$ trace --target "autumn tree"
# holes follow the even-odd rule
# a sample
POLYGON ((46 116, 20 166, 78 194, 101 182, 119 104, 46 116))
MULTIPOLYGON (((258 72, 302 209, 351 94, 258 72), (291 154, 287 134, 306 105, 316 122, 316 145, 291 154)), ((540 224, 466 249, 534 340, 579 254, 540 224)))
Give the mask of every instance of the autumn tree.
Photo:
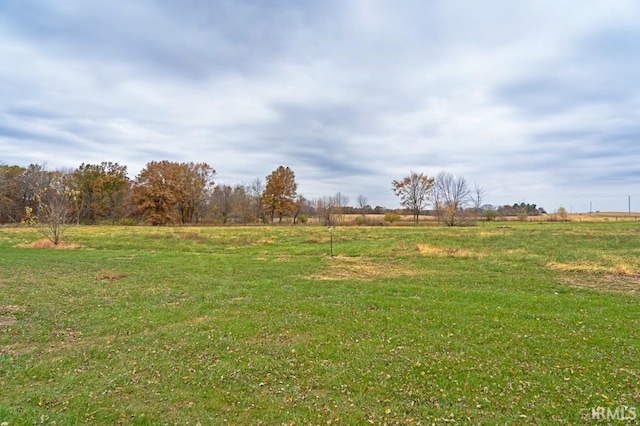
POLYGON ((401 180, 396 180, 392 181, 393 190, 395 195, 399 197, 401 201, 401 205, 410 210, 413 215, 415 224, 418 224, 420 212, 426 207, 429 200, 429 196, 434 184, 434 179, 427 176, 410 170, 410 174, 401 180))
POLYGON ((18 178, 18 203, 22 213, 29 209, 36 218, 39 214, 41 192, 48 188, 52 175, 45 169, 45 165, 30 164, 18 178))
POLYGON ((178 197, 177 206, 179 210, 181 223, 191 223, 198 222, 200 218, 198 217, 199 207, 208 197, 214 187, 214 183, 213 179, 217 172, 206 163, 196 163, 195 162, 176 164, 178 183, 178 197))
POLYGON ((23 167, 16 166, 0 165, 0 223, 19 223, 24 216, 24 209, 20 204, 20 178, 25 170, 23 167))
POLYGON ((154 225, 163 225, 179 223, 189 223, 195 221, 199 204, 204 202, 207 197, 207 193, 213 185, 213 178, 215 171, 205 163, 183 163, 164 161, 158 162, 149 162, 136 178, 133 194, 136 205, 145 220, 154 225))
POLYGON ((281 166, 266 177, 266 185, 262 195, 262 203, 266 208, 270 215, 272 223, 277 214, 280 224, 285 213, 291 212, 294 208, 296 196, 297 186, 294 172, 288 167, 281 166))
POLYGON ((79 192, 78 197, 74 200, 74 204, 77 222, 83 221, 94 223, 99 220, 107 219, 114 221, 122 218, 127 214, 126 205, 126 200, 130 192, 131 183, 127 175, 127 167, 114 162, 103 162, 99 164, 88 164, 82 163, 70 176, 72 186, 79 192))

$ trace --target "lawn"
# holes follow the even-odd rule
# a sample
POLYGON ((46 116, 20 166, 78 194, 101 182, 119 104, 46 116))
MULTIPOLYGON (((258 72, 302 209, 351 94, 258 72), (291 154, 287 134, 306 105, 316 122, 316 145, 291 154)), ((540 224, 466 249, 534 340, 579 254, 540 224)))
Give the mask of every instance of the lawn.
POLYGON ((333 233, 335 257, 330 257, 330 235, 323 227, 71 227, 64 238, 68 249, 33 248, 41 236, 30 228, 0 228, 0 421, 4 424, 315 424, 590 424, 594 407, 640 407, 640 225, 636 223, 572 223, 495 223, 466 228, 416 227, 337 227, 333 233))

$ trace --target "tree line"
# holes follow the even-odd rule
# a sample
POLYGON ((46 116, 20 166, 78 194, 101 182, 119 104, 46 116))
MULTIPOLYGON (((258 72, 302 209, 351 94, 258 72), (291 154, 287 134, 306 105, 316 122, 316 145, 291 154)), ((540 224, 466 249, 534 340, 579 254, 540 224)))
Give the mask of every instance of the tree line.
POLYGON ((134 180, 128 177, 126 166, 111 162, 96 164, 83 164, 72 170, 48 170, 42 165, 32 164, 27 167, 12 165, 0 165, 0 223, 33 223, 52 222, 84 224, 109 223, 147 223, 153 225, 176 225, 206 223, 226 224, 231 222, 240 224, 282 222, 284 217, 292 218, 294 223, 307 220, 309 216, 320 215, 330 224, 347 204, 350 199, 340 194, 309 201, 298 192, 294 172, 288 167, 280 166, 263 180, 258 177, 249 183, 230 185, 215 184, 216 171, 206 163, 159 161, 148 162, 134 180))
MULTIPOLYGON (((305 222, 311 217, 316 217, 320 223, 330 226, 340 222, 345 214, 359 214, 358 223, 367 223, 367 214, 383 214, 389 210, 379 205, 372 208, 365 196, 359 194, 353 207, 348 196, 339 192, 333 195, 310 200, 299 194, 294 171, 281 165, 263 180, 257 177, 252 182, 233 185, 215 184, 216 171, 208 163, 153 161, 147 164, 134 179, 129 179, 126 166, 111 162, 96 164, 82 164, 75 169, 47 170, 45 166, 34 164, 24 167, 13 165, 0 165, 0 223, 45 223, 58 222, 64 224, 128 223, 132 224, 171 225, 207 223, 220 224, 281 223, 285 217, 294 223, 305 222)), ((452 226, 476 219, 489 210, 483 206, 485 191, 477 184, 470 185, 465 178, 443 171, 432 177, 410 170, 409 175, 392 182, 391 188, 398 197, 405 213, 411 214, 417 224, 421 215, 429 211, 442 223, 452 226)), ((530 215, 544 211, 536 206, 522 203, 511 208, 516 212, 526 211, 530 215)), ((505 205, 500 214, 508 210, 505 205)))

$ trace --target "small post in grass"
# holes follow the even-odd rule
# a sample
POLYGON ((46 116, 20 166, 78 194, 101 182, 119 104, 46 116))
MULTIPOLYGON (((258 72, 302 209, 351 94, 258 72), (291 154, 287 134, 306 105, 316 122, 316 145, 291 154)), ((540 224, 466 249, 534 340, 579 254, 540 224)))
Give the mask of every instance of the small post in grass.
POLYGON ((328 229, 329 234, 330 232, 330 256, 333 257, 333 227, 329 226, 328 229))

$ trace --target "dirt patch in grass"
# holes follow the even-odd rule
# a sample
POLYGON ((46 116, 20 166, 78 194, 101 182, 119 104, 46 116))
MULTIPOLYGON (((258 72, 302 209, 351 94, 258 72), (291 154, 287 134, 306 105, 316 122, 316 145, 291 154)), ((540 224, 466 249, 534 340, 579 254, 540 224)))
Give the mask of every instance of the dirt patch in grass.
POLYGON ((16 317, 15 317, 11 315, 0 315, 0 327, 6 327, 14 325, 16 322, 16 317))
POLYGON ((0 328, 4 327, 8 327, 14 325, 17 321, 15 314, 20 312, 24 312, 24 308, 20 306, 14 305, 0 305, 0 328))
POLYGON ((65 249, 69 250, 82 248, 80 245, 63 242, 61 241, 56 245, 48 239, 43 239, 30 243, 24 243, 16 245, 17 248, 25 248, 48 249, 65 249))
POLYGON ((330 261, 326 270, 322 273, 309 276, 306 279, 321 280, 365 280, 369 281, 381 278, 388 278, 414 275, 416 272, 407 268, 405 265, 396 265, 390 262, 381 263, 368 258, 358 257, 334 256, 330 261))
POLYGON ((96 276, 96 280, 98 281, 105 282, 114 281, 126 278, 129 275, 122 273, 106 271, 100 271, 96 276))
POLYGON ((570 287, 622 293, 640 295, 640 275, 630 275, 610 274, 611 273, 600 274, 568 273, 563 275, 558 278, 559 283, 570 287))
POLYGON ((22 343, 15 343, 1 347, 0 348, 0 354, 14 356, 20 355, 32 352, 36 349, 36 345, 30 345, 22 343))
POLYGON ((416 249, 420 254, 432 256, 445 257, 475 257, 475 258, 485 256, 481 253, 478 253, 467 250, 457 248, 449 247, 436 247, 425 245, 419 244, 416 245, 416 249))

